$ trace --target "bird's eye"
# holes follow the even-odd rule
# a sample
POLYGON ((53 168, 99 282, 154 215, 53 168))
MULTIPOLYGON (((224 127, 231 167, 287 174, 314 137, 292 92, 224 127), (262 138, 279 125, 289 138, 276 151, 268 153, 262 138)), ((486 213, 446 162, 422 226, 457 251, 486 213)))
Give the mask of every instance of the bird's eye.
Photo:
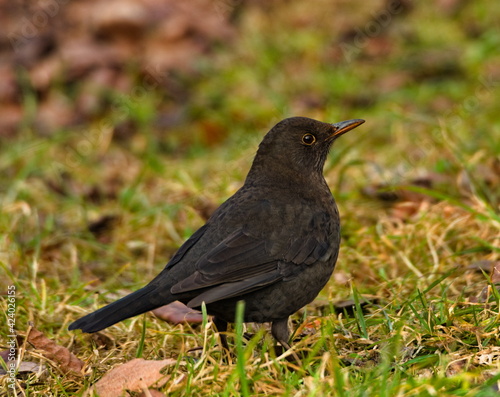
POLYGON ((313 134, 307 133, 305 134, 304 134, 302 138, 302 142, 306 145, 311 145, 315 143, 316 142, 316 138, 313 134))

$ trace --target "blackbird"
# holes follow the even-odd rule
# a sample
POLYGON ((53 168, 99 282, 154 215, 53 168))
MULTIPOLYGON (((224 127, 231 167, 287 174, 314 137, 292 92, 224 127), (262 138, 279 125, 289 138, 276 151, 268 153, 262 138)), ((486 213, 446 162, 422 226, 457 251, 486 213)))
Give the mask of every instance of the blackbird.
MULTIPOLYGON (((69 326, 70 330, 78 329, 90 333, 97 332, 118 322, 178 300, 192 308, 199 308, 205 302, 207 313, 214 316, 214 323, 220 332, 226 331, 228 323, 234 322, 237 302, 244 301, 244 322, 272 322, 271 334, 286 349, 290 349, 288 317, 313 300, 329 280, 338 256, 340 240, 340 218, 334 199, 323 176, 323 169, 331 144, 341 135, 363 123, 361 118, 330 124, 303 117, 293 117, 281 121, 268 132, 261 143, 243 186, 217 209, 206 223, 183 244, 159 274, 143 288, 75 321, 69 326)), ((227 348, 227 340, 222 335, 222 345, 227 348)))

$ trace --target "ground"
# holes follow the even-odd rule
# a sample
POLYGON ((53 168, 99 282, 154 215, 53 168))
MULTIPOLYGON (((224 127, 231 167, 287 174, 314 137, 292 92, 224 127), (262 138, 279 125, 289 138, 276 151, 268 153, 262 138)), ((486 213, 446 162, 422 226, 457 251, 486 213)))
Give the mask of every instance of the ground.
MULTIPOLYGON (((109 48, 125 48, 119 66, 93 64, 79 74, 66 71, 52 51, 68 44, 57 30, 50 48, 29 59, 12 59, 12 78, 0 88, 2 129, 0 136, 0 289, 7 327, 0 328, 2 357, 8 362, 9 341, 16 339, 20 361, 37 363, 45 370, 18 373, 20 395, 80 395, 112 369, 139 357, 149 360, 175 359, 163 371, 170 376, 159 390, 171 396, 228 395, 351 396, 485 396, 498 394, 500 343, 499 327, 500 239, 500 103, 499 4, 456 0, 375 2, 315 0, 311 2, 213 2, 214 26, 226 26, 209 37, 199 30, 202 23, 189 24, 186 17, 164 35, 190 55, 162 61, 160 72, 146 73, 152 63, 146 50, 139 60, 133 57, 134 50, 159 42, 145 34, 122 38, 118 23, 101 22, 90 46, 110 34, 109 48), (272 351, 273 341, 266 329, 248 325, 249 341, 242 337, 242 326, 231 329, 234 358, 223 356, 212 322, 171 324, 148 314, 124 321, 92 337, 66 330, 73 320, 145 284, 160 270, 184 240, 202 225, 212 211, 242 184, 260 139, 281 118, 300 115, 331 122, 363 117, 367 123, 337 140, 324 170, 326 178, 336 198, 342 218, 342 245, 336 272, 318 298, 293 317, 294 349, 302 360, 296 363, 272 351), (83 363, 75 373, 65 360, 70 352, 83 363), (45 75, 40 65, 59 65, 45 75)), ((148 22, 125 20, 140 32, 148 22)), ((7 386, 7 374, 0 379, 7 386)))

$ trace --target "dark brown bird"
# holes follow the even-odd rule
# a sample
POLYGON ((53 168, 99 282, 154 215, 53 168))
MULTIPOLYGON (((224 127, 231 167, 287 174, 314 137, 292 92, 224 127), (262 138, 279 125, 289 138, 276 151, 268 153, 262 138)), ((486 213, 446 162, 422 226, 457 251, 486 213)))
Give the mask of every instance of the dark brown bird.
MULTIPOLYGON (((288 321, 289 316, 313 300, 329 280, 338 256, 340 240, 340 218, 334 199, 323 176, 323 167, 332 144, 339 136, 365 122, 359 119, 330 124, 303 117, 295 117, 282 120, 267 133, 260 145, 244 185, 215 211, 208 221, 183 244, 158 276, 143 288, 72 323, 69 328, 91 333, 101 330, 127 318, 143 313, 177 300, 197 309, 205 302, 208 314, 213 315, 218 331, 225 332, 228 322, 234 322, 237 301, 245 301, 244 322, 272 322, 272 335, 286 348, 290 349, 288 321)), ((221 343, 228 347, 224 336, 221 343)))

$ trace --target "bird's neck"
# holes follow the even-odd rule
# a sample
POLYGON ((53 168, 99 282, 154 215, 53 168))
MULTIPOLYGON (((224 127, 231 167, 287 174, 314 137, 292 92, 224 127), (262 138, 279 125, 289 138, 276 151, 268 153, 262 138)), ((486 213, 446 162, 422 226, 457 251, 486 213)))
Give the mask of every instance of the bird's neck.
MULTIPOLYGON (((295 169, 286 165, 281 164, 276 161, 254 161, 245 181, 245 185, 264 186, 271 186, 277 189, 283 189, 287 191, 302 191, 306 192, 317 193, 318 188, 330 194, 329 188, 323 176, 322 172, 315 169, 310 170, 304 169, 295 169)), ((268 158, 267 160, 272 160, 268 158)))

